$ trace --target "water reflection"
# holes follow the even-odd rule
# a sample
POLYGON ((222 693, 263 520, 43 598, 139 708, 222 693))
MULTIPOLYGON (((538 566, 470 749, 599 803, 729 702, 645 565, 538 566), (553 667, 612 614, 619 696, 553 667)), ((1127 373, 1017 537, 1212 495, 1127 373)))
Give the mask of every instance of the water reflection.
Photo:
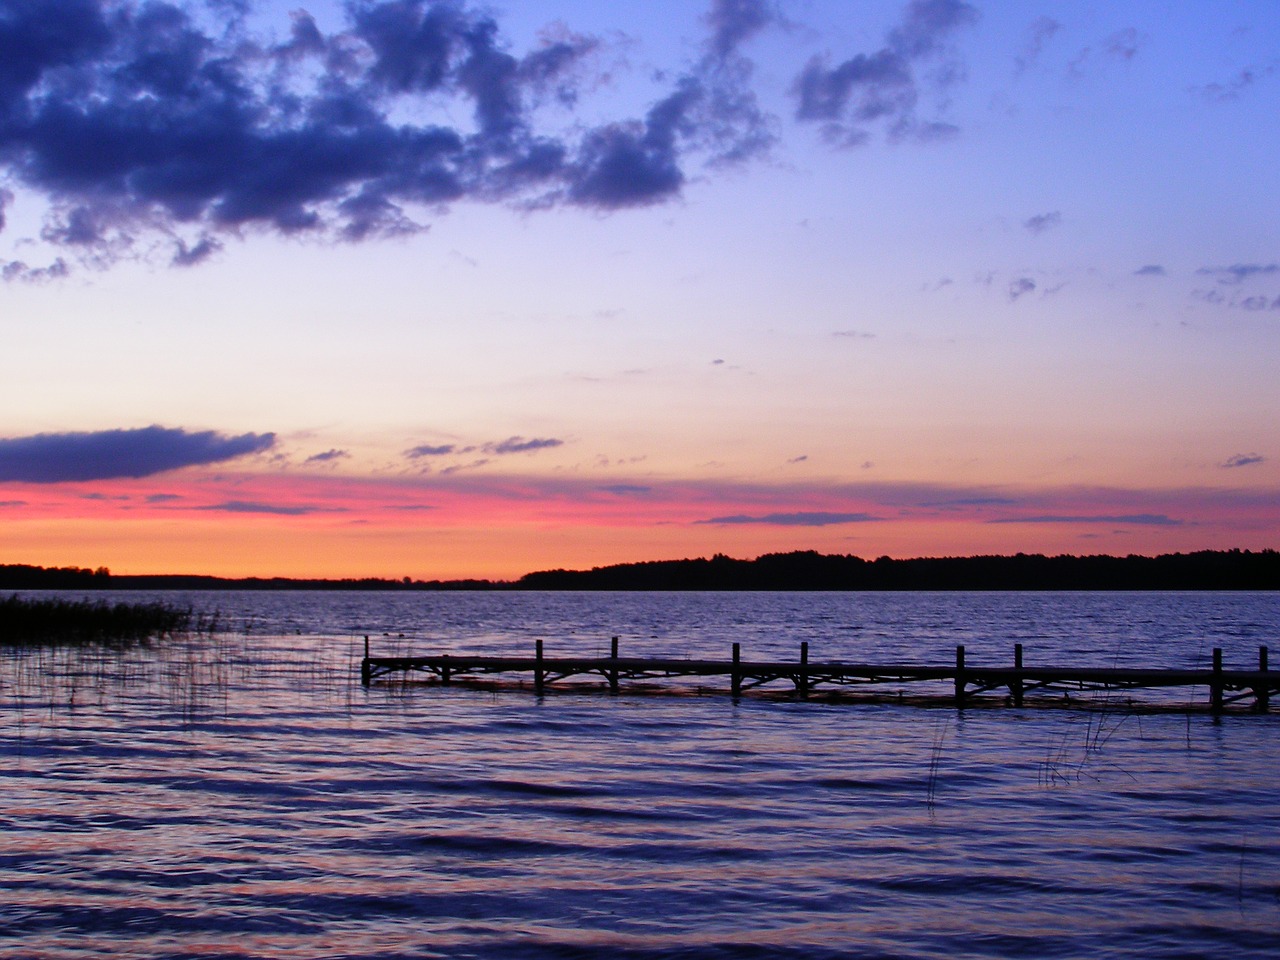
MULTIPOLYGON (((1063 955, 1270 957, 1280 917, 1280 803, 1275 794, 1278 718, 1148 716, 1031 711, 920 711, 888 705, 849 707, 708 697, 656 698, 496 695, 478 690, 358 685, 359 635, 237 634, 104 656, 43 652, 0 659, 1 885, 0 950, 45 957, 535 956, 947 956, 1043 955, 1046 942, 1063 955)), ((1048 642, 1084 645, 1076 632, 1092 621, 1102 647, 1128 636, 1122 606, 1074 610, 1017 597, 991 624, 1017 624, 1028 609, 1068 614, 1048 642)), ((944 617, 931 597, 914 613, 897 597, 885 623, 861 607, 859 636, 891 637, 917 624, 931 636, 992 598, 967 599, 944 617)), ((570 611, 581 632, 620 616, 614 599, 575 598, 525 621, 524 631, 570 611)), ((793 621, 785 644, 848 613, 843 597, 814 625, 793 621)), ((1132 630, 1157 648, 1152 608, 1138 605, 1132 630)), ((1196 612, 1176 611, 1174 629, 1201 637, 1226 625, 1192 627, 1196 612)), ((721 643, 719 628, 699 638, 688 625, 671 646, 721 643)), ((454 618, 489 632, 495 625, 473 609, 454 618)), ((731 600, 716 597, 699 621, 713 624, 731 600)), ((672 622, 666 609, 644 613, 651 628, 672 622)), ((770 616, 776 625, 795 613, 788 600, 770 616)), ((1009 637, 992 628, 986 642, 1003 649, 1009 637)))

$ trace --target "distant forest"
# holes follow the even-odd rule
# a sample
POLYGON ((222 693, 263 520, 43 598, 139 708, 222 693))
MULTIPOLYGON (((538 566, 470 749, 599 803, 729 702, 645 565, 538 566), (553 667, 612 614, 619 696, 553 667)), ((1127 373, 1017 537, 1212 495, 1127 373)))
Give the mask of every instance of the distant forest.
POLYGON ((906 590, 1280 590, 1280 553, 1270 549, 1257 552, 1236 550, 1126 557, 1022 554, 995 556, 867 560, 851 555, 826 555, 808 551, 764 555, 754 560, 741 560, 718 554, 714 557, 620 564, 579 571, 557 569, 530 573, 514 581, 467 580, 357 579, 224 578, 195 575, 113 575, 107 569, 49 568, 26 565, 0 565, 0 590, 49 589, 101 590, 106 589, 424 590, 618 590, 655 591, 708 590, 891 591, 906 590))

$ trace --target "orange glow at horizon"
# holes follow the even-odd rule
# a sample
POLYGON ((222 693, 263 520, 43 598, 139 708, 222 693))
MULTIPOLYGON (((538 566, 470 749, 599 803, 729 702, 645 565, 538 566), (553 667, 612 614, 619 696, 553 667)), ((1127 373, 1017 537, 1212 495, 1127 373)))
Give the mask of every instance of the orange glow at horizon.
POLYGON ((1007 491, 1000 497, 959 497, 939 504, 937 490, 915 486, 778 486, 686 481, 601 485, 553 478, 484 476, 460 483, 262 474, 181 474, 158 479, 6 488, 0 533, 0 563, 111 568, 117 574, 185 573, 227 576, 510 580, 536 570, 728 554, 742 558, 803 549, 869 558, 1028 553, 1163 553, 1213 549, 1274 547, 1280 538, 1280 501, 1264 493, 1242 499, 1232 492, 1103 490, 1007 491))

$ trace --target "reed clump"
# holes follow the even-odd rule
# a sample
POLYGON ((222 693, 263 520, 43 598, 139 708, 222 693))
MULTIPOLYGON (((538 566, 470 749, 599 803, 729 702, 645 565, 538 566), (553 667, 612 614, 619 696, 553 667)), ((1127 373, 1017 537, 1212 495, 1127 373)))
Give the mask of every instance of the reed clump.
POLYGON ((0 646, 104 645, 127 645, 190 630, 194 612, 159 602, 112 602, 42 597, 21 597, 15 594, 6 599, 0 597, 0 646))

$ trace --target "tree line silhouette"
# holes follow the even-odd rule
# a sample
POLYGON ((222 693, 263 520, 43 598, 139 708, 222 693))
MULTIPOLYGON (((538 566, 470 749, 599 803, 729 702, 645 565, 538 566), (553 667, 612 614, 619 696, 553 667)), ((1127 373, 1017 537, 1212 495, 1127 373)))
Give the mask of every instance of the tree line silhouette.
POLYGON ((553 569, 528 573, 515 581, 360 578, 334 579, 230 578, 196 575, 115 575, 105 568, 45 567, 26 565, 0 565, 0 589, 136 589, 403 590, 716 590, 885 591, 902 590, 1280 590, 1280 553, 1271 549, 1256 551, 1234 549, 1144 556, 1090 556, 1026 554, 984 556, 869 560, 851 555, 827 555, 812 551, 767 554, 750 561, 719 554, 706 558, 627 563, 582 570, 553 569))

